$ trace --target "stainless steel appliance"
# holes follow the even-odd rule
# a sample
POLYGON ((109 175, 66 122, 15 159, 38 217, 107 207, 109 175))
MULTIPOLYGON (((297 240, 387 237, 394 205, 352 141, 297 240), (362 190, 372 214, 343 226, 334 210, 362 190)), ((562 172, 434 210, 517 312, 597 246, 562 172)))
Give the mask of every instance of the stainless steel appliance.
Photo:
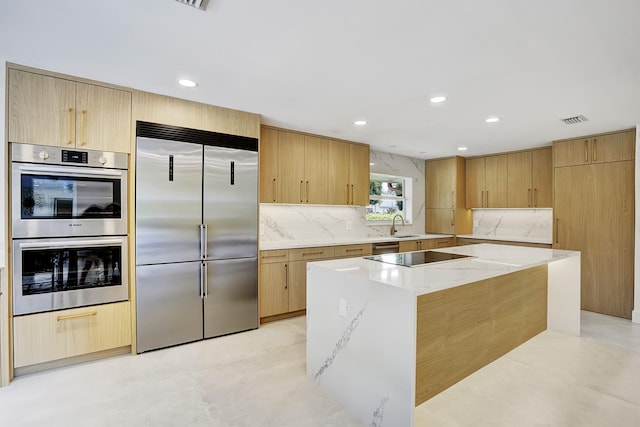
POLYGON ((372 245, 372 254, 375 255, 391 253, 398 253, 400 245, 398 241, 393 241, 391 242, 377 242, 372 245))
POLYGON ((258 196, 257 191, 257 139, 141 122, 137 122, 136 201, 136 263, 137 351, 141 352, 250 329, 258 327, 257 275, 258 196))
POLYGON ((14 314, 18 315, 112 302, 128 300, 127 271, 127 236, 110 236, 108 237, 40 239, 13 239, 13 290, 14 314))
POLYGON ((389 253, 387 254, 364 257, 366 259, 386 263, 408 267, 413 267, 422 266, 427 264, 447 262, 459 260, 467 258, 472 258, 472 256, 466 255, 447 253, 434 251, 406 252, 394 254, 389 253))
POLYGON ((31 238, 110 235, 125 235, 127 231, 127 154, 85 150, 69 150, 64 148, 23 144, 11 144, 12 168, 11 202, 12 238, 31 238))

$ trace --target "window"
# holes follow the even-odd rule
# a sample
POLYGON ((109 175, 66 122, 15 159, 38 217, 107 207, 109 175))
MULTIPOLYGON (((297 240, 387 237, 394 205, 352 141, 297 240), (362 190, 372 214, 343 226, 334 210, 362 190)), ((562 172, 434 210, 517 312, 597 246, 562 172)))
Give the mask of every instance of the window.
POLYGON ((410 209, 412 179, 408 177, 394 176, 386 175, 375 173, 370 173, 370 202, 366 212, 366 220, 370 222, 382 222, 391 221, 394 215, 401 214, 407 223, 411 223, 411 207, 410 209))

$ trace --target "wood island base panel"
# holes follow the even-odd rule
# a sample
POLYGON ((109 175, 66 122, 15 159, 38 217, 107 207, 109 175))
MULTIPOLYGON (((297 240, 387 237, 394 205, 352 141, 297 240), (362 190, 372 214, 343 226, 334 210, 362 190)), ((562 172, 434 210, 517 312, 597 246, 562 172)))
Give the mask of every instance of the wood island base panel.
POLYGON ((309 262, 307 281, 307 376, 351 413, 367 425, 414 426, 414 411, 424 402, 547 329, 580 336, 580 252, 488 244, 478 245, 444 248, 435 251, 470 256, 463 259, 414 267, 406 267, 363 258, 309 262))

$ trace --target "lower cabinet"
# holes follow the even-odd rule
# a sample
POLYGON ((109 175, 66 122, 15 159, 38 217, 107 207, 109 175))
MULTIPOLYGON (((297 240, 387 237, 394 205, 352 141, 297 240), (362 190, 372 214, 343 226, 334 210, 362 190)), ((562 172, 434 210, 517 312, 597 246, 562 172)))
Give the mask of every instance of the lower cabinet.
POLYGON ((285 250, 260 251, 260 275, 259 279, 260 297, 260 319, 264 318, 304 310, 306 306, 306 262, 334 258, 334 247, 313 247, 285 250))
POLYGON ((483 243, 496 244, 501 244, 515 246, 520 246, 551 249, 553 245, 549 244, 537 243, 524 242, 520 242, 504 240, 481 239, 471 238, 463 238, 459 237, 457 240, 457 245, 459 246, 477 244, 483 243))
POLYGON ((116 303, 14 317, 13 321, 14 333, 14 367, 18 368, 117 348, 131 346, 131 324, 130 301, 116 303))
POLYGON ((404 252, 417 251, 455 246, 455 237, 448 238, 443 238, 412 240, 404 241, 400 241, 399 251, 404 252))
POLYGON ((300 248, 286 250, 270 250, 260 251, 260 272, 259 277, 260 299, 260 317, 261 321, 273 316, 287 315, 289 313, 297 313, 306 309, 306 278, 307 262, 342 258, 359 257, 371 255, 371 244, 353 244, 347 245, 300 248))

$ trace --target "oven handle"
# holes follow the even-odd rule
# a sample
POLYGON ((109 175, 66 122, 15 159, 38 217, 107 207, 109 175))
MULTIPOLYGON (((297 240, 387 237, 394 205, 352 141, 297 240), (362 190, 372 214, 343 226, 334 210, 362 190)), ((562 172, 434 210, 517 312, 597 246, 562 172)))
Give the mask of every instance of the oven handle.
POLYGON ((19 170, 24 172, 51 173, 59 174, 63 173, 72 176, 98 176, 121 177, 125 171, 115 169, 107 170, 87 168, 83 168, 81 173, 77 167, 55 167, 45 166, 45 167, 34 165, 19 165, 19 170))
POLYGON ((19 248, 22 249, 36 248, 43 249, 70 248, 92 246, 124 245, 124 241, 120 239, 83 240, 75 240, 70 242, 68 241, 52 243, 50 242, 27 242, 19 243, 19 248))

